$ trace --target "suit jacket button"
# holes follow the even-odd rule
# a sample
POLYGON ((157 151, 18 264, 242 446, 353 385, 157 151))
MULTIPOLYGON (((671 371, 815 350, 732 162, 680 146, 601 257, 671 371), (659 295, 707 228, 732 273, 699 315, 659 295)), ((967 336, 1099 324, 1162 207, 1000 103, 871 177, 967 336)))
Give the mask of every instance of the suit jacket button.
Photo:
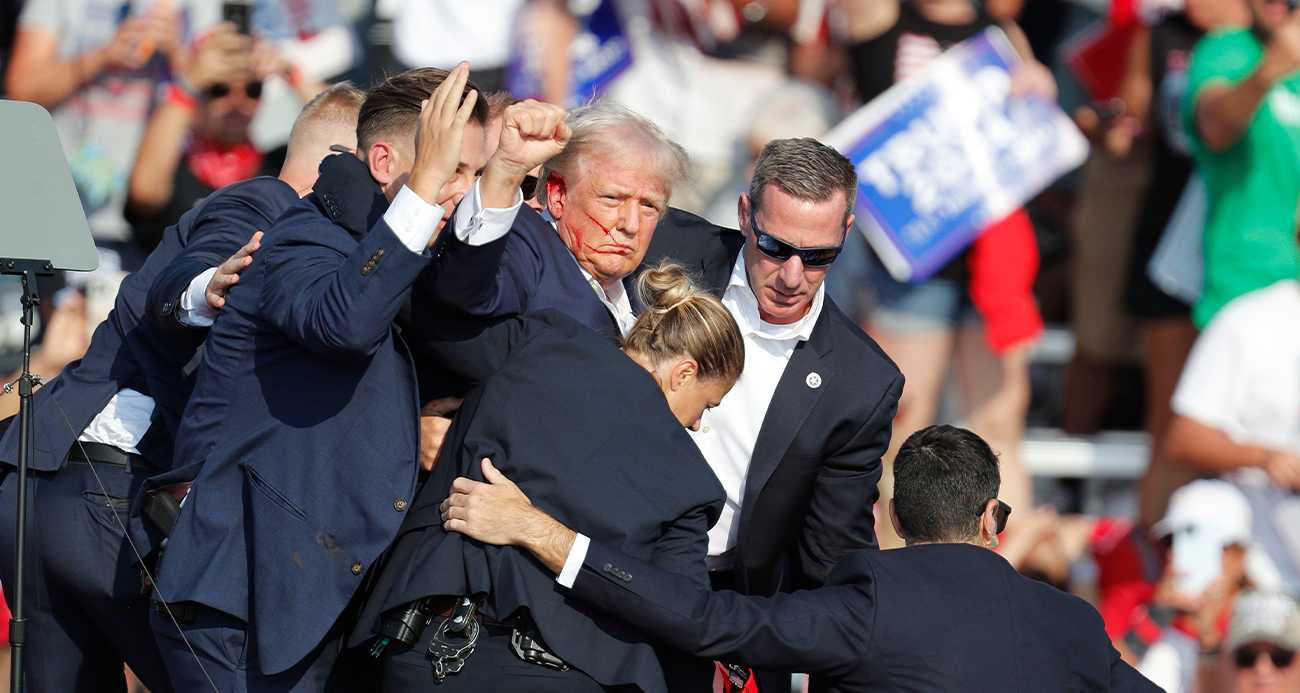
POLYGON ((613 564, 606 563, 602 568, 603 571, 613 574, 616 572, 612 565, 613 564))
POLYGON ((171 315, 173 308, 173 302, 168 302, 163 305, 162 311, 164 315, 171 315))
POLYGON ((407 507, 408 504, 406 500, 398 497, 394 503, 394 508, 398 511, 404 511, 407 507))
POLYGON ((373 266, 371 265, 366 265, 362 267, 361 272, 364 275, 368 275, 370 272, 373 266))
POLYGON ((354 562, 351 567, 351 571, 353 575, 360 575, 363 571, 363 566, 358 562, 354 562))
POLYGON ((375 253, 375 257, 380 258, 381 258, 385 255, 385 251, 383 248, 379 248, 375 253))

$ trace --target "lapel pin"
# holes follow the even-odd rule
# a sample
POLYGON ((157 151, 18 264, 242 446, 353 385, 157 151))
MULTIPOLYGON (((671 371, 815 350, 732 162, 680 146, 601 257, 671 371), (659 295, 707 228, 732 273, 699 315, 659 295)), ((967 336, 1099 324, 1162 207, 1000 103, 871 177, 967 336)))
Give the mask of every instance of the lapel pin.
POLYGON ((815 389, 820 387, 822 383, 822 378, 817 372, 810 372, 807 376, 805 381, 807 386, 810 388, 815 389))

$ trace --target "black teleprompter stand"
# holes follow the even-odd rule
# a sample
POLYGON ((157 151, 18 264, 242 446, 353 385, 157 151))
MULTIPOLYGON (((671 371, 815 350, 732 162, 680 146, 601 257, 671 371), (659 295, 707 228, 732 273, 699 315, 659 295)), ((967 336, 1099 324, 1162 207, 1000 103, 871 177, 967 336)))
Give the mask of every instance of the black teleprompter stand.
POLYGON ((14 101, 0 101, 0 274, 22 277, 23 369, 17 383, 20 400, 18 462, 17 467, 15 572, 12 585, 13 600, 10 627, 12 693, 23 693, 25 650, 28 643, 28 623, 25 617, 25 582, 28 553, 27 534, 28 474, 30 470, 33 439, 32 397, 40 378, 30 372, 31 335, 39 299, 36 277, 53 275, 56 270, 89 271, 98 267, 98 255, 51 115, 37 104, 14 101))

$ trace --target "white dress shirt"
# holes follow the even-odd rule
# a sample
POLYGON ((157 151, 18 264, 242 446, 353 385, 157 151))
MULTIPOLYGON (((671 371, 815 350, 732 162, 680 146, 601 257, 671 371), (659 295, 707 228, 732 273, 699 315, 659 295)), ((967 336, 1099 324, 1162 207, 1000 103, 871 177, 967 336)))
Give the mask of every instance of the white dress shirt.
MULTIPOLYGON (((129 388, 118 392, 85 429, 78 440, 112 445, 130 453, 139 453, 137 446, 149 428, 155 403, 151 397, 129 388)), ((406 248, 415 253, 422 253, 435 233, 445 212, 440 205, 428 203, 404 185, 384 214, 384 220, 406 248)), ((508 232, 522 201, 522 194, 517 192, 514 204, 511 208, 483 209, 477 182, 456 212, 453 222, 457 237, 471 245, 481 245, 504 236, 508 232)), ((219 311, 211 307, 206 298, 206 287, 218 269, 214 267, 198 275, 190 282, 179 303, 177 318, 183 325, 202 328, 211 327, 219 311)))
POLYGON ((699 430, 690 434, 722 484, 727 497, 718 521, 709 532, 708 566, 710 570, 730 570, 739 527, 739 513, 744 500, 744 487, 754 448, 771 400, 795 347, 811 335, 823 305, 824 287, 818 290, 807 315, 792 324, 776 325, 760 320, 757 300, 749 285, 742 255, 738 258, 722 300, 736 320, 745 343, 745 366, 741 377, 719 406, 704 412, 699 430))
MULTIPOLYGON (((743 374, 718 407, 704 412, 699 431, 690 433, 725 490, 726 500, 718 521, 709 532, 708 570, 726 570, 732 567, 746 480, 755 445, 773 395, 797 344, 809 338, 820 315, 824 301, 824 286, 818 290, 807 315, 792 324, 778 325, 765 322, 759 316, 757 300, 749 284, 742 254, 737 260, 722 300, 737 322, 745 343, 745 365, 743 374)), ((561 584, 570 588, 585 557, 589 541, 581 533, 567 557, 561 584)))

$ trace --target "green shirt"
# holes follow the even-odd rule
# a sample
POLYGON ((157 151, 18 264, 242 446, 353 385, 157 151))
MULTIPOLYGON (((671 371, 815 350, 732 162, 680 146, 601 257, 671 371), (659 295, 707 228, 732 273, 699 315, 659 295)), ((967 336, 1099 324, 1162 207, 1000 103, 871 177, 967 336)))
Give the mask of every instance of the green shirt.
POLYGON ((1204 290, 1193 312, 1193 320, 1202 328, 1218 310, 1235 297, 1281 280, 1300 278, 1300 250, 1297 246, 1297 205, 1300 200, 1300 72, 1276 82, 1260 105, 1245 136, 1228 151, 1216 154, 1208 151, 1191 123, 1196 103, 1207 86, 1218 84, 1232 86, 1251 74, 1263 56, 1263 46, 1247 28, 1229 27, 1210 33, 1195 46, 1189 69, 1187 95, 1183 104, 1184 123, 1192 141, 1195 164, 1206 180, 1208 195, 1208 212, 1204 237, 1204 290))

